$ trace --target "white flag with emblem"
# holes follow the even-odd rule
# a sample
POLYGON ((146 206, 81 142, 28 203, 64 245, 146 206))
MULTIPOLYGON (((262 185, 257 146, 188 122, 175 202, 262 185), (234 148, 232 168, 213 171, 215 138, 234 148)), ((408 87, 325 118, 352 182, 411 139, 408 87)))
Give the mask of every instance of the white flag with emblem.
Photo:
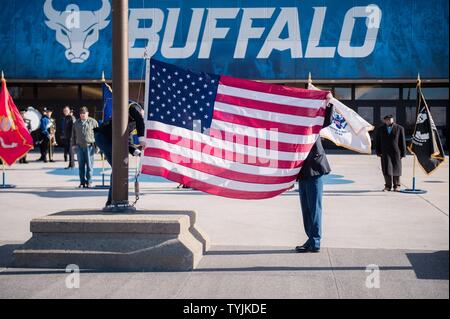
MULTIPOLYGON (((334 98, 329 102, 334 105, 335 109, 333 116, 332 123, 329 127, 322 129, 320 135, 337 145, 360 153, 371 154, 371 139, 369 133, 371 131, 375 128, 365 120, 358 114, 335 98, 334 98)), ((310 83, 308 88, 311 90, 320 90, 310 83)))

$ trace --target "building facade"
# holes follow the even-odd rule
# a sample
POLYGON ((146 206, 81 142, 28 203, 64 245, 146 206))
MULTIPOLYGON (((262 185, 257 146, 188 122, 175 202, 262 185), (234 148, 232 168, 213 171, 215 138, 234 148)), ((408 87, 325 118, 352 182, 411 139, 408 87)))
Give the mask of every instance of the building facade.
MULTIPOLYGON (((424 92, 444 141, 447 135, 449 102, 448 73, 448 0, 431 0, 426 2, 418 0, 340 0, 188 0, 130 0, 129 24, 130 62, 130 98, 142 101, 144 97, 144 56, 150 56, 186 68, 207 72, 289 85, 305 87, 309 72, 318 87, 332 90, 336 96, 377 127, 385 115, 393 114, 399 123, 405 126, 410 136, 415 122, 415 82, 419 72, 423 80, 424 92)), ((111 76, 112 45, 111 0, 3 0, 0 15, 0 69, 4 70, 12 94, 18 106, 53 107, 58 120, 64 104, 76 108, 87 106, 100 119, 102 108, 101 78, 103 71, 109 81, 111 76)))

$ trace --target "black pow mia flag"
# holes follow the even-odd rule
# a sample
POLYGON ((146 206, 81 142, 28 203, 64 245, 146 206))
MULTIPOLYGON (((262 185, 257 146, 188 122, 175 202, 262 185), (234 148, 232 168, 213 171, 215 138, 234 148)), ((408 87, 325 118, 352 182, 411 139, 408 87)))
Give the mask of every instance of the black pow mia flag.
POLYGON ((414 132, 411 144, 408 148, 417 158, 420 165, 423 168, 427 175, 429 175, 445 160, 445 156, 439 135, 428 106, 419 85, 417 90, 418 96, 417 118, 414 132))

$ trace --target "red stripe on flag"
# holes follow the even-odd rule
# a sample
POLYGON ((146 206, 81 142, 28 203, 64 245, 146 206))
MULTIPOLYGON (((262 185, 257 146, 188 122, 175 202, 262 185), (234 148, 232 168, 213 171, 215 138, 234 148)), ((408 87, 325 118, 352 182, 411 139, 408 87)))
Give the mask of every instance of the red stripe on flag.
POLYGON ((259 199, 264 199, 271 198, 283 193, 289 189, 284 189, 276 191, 264 192, 256 192, 242 191, 230 189, 214 185, 199 181, 183 175, 171 171, 161 167, 157 167, 144 165, 142 167, 142 173, 150 175, 159 176, 163 177, 167 179, 187 186, 197 190, 205 192, 211 194, 229 198, 240 199, 254 200, 259 199))
POLYGON ((216 98, 216 102, 220 102, 232 105, 266 111, 298 116, 315 118, 316 117, 324 117, 326 112, 325 108, 316 109, 303 107, 299 107, 260 101, 238 97, 230 96, 222 94, 218 94, 216 98))
POLYGON ((239 172, 223 167, 219 167, 202 162, 164 150, 155 148, 147 148, 145 152, 147 157, 151 157, 160 158, 179 165, 205 173, 226 179, 242 182, 258 184, 280 184, 295 181, 298 174, 291 176, 267 176, 257 175, 239 172))
POLYGON ((300 135, 304 135, 319 134, 323 126, 316 125, 311 127, 286 124, 275 122, 237 115, 216 110, 214 110, 213 120, 218 120, 226 122, 231 123, 257 128, 262 128, 268 130, 276 130, 279 132, 300 135))
POLYGON ((310 90, 299 88, 294 88, 280 85, 264 83, 253 81, 235 78, 226 76, 220 76, 220 84, 232 87, 255 91, 259 92, 292 97, 296 98, 318 100, 325 100, 330 91, 310 90))
POLYGON ((210 136, 219 139, 237 144, 244 145, 249 145, 264 149, 278 151, 283 152, 302 153, 309 152, 315 143, 305 144, 297 144, 287 143, 265 139, 257 138, 231 132, 227 132, 219 129, 210 128, 210 136))
MULTIPOLYGON (((243 154, 232 151, 230 151, 208 145, 203 143, 179 136, 155 130, 147 130, 147 138, 158 140, 191 150, 194 150, 209 155, 226 160, 243 164, 270 168, 291 169, 296 168, 302 165, 304 161, 298 161, 276 160, 253 156, 247 154, 243 154)), ((145 156, 152 156, 151 152, 147 152, 148 148, 145 151, 145 156)))

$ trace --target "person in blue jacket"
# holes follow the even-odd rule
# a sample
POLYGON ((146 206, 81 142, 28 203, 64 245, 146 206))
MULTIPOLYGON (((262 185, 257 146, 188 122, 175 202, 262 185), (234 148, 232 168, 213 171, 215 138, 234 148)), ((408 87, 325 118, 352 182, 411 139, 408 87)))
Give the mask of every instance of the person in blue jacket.
POLYGON ((41 157, 37 161, 42 161, 46 163, 48 162, 47 155, 49 155, 49 161, 54 162, 50 153, 49 154, 51 140, 54 138, 54 123, 51 118, 52 114, 52 110, 48 108, 44 108, 42 117, 40 123, 41 142, 40 147, 41 157))

